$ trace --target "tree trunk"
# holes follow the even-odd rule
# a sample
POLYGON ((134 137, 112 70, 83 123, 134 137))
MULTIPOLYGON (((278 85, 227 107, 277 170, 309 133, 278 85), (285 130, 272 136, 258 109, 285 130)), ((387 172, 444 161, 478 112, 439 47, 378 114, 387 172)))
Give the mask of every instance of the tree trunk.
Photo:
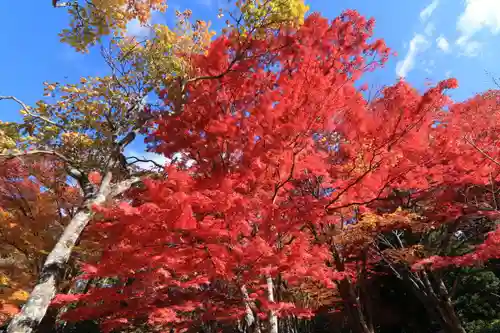
POLYGON ((246 332, 249 333, 260 333, 260 325, 258 319, 255 315, 252 309, 252 305, 253 305, 249 299, 248 291, 245 284, 240 288, 242 293, 244 302, 246 315, 245 316, 245 324, 246 332))
POLYGON ((439 305, 441 313, 443 313, 446 319, 446 323, 448 327, 447 332, 452 333, 467 333, 463 327, 459 318, 456 313, 447 289, 444 283, 441 278, 437 278, 435 283, 437 284, 437 288, 439 292, 440 299, 439 305))
POLYGON ((437 321, 445 333, 467 333, 456 313, 447 289, 441 278, 435 276, 430 272, 423 270, 415 277, 411 277, 408 273, 403 276, 410 283, 412 291, 423 304, 429 316, 437 321))
MULTIPOLYGON (((269 317, 268 321, 269 325, 269 333, 278 333, 278 320, 277 316, 275 312, 271 310, 270 312, 269 310, 269 317)), ((273 281, 271 276, 267 276, 266 279, 267 286, 268 292, 268 298, 269 302, 273 303, 275 302, 274 297, 274 288, 273 281)))
MULTIPOLYGON (((352 331, 356 333, 375 333, 371 322, 372 318, 365 316, 364 310, 364 305, 361 301, 359 296, 355 290, 351 280, 347 277, 337 282, 338 289, 346 310, 352 331)), ((344 262, 336 248, 335 245, 331 245, 330 249, 335 263, 336 269, 340 272, 345 272, 345 267, 344 262)), ((370 297, 363 293, 362 297, 370 297)))
POLYGON ((348 278, 346 278, 338 282, 339 291, 345 307, 349 319, 349 323, 354 333, 374 333, 372 326, 368 324, 365 318, 363 311, 363 307, 360 301, 359 297, 357 297, 355 291, 351 282, 348 278))
POLYGON ((20 311, 12 320, 9 324, 7 329, 7 333, 31 333, 35 331, 45 315, 53 298, 56 294, 67 264, 73 249, 85 227, 86 227, 92 216, 91 207, 95 204, 103 204, 110 194, 120 194, 130 187, 137 179, 131 179, 124 181, 117 185, 115 189, 111 190, 111 174, 109 171, 102 181, 98 193, 85 200, 79 210, 75 215, 67 226, 56 244, 48 256, 42 268, 38 282, 32 291, 29 298, 20 311))

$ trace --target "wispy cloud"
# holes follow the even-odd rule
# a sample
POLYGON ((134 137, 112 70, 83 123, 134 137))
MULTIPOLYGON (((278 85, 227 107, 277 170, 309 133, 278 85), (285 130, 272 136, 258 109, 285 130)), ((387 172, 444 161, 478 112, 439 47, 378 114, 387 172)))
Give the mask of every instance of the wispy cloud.
POLYGON ((421 21, 425 21, 430 18, 433 13, 439 4, 439 0, 433 0, 431 3, 420 12, 420 17, 421 21))
POLYGON ((455 43, 461 50, 463 55, 470 57, 474 57, 480 54, 481 48, 482 50, 482 44, 479 42, 471 39, 460 37, 455 43))
POLYGON ((422 62, 422 66, 424 67, 424 71, 428 74, 432 74, 435 68, 435 61, 431 59, 431 60, 422 62))
POLYGON ((414 68, 417 55, 429 47, 429 43, 423 34, 416 34, 410 42, 408 51, 404 59, 398 62, 396 66, 396 74, 400 77, 404 78, 414 68))
POLYGON ((436 40, 437 45, 440 50, 446 53, 450 52, 450 45, 448 41, 441 35, 436 40))
POLYGON ((431 22, 430 22, 425 26, 424 33, 428 36, 432 36, 435 30, 435 25, 431 22))
POLYGON ((493 34, 498 34, 500 31, 500 1, 496 0, 465 0, 465 7, 463 12, 459 17, 457 23, 457 29, 461 36, 455 41, 456 45, 460 47, 465 55, 472 56, 479 54, 481 43, 473 39, 475 34, 484 29, 488 29, 493 34))

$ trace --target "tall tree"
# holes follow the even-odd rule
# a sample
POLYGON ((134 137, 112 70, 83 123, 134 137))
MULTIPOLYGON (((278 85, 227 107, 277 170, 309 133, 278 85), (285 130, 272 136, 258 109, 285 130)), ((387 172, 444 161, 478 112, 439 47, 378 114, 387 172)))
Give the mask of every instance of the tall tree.
MULTIPOLYGON (((88 277, 115 275, 119 270, 124 273, 115 289, 96 289, 86 294, 58 298, 61 303, 79 301, 88 305, 68 314, 68 318, 102 318, 106 327, 135 324, 130 318, 138 318, 152 325, 185 327, 212 320, 236 322, 240 318, 267 318, 267 330, 276 332, 276 316, 310 316, 310 310, 285 297, 278 302, 276 288, 295 288, 308 279, 313 279, 330 288, 339 288, 346 307, 352 312, 351 323, 356 332, 372 332, 358 301, 354 280, 359 280, 352 258, 363 250, 365 239, 344 239, 350 235, 371 236, 366 232, 343 232, 338 243, 333 230, 342 223, 341 214, 348 215, 350 206, 366 204, 388 194, 391 188, 413 180, 407 176, 425 156, 432 123, 441 107, 447 102, 442 90, 455 87, 455 80, 443 81, 422 96, 403 82, 385 90, 383 96, 374 103, 367 103, 354 85, 364 72, 375 68, 387 59, 389 51, 381 40, 369 43, 373 21, 366 20, 354 11, 347 11, 329 24, 317 14, 311 15, 300 28, 286 30, 263 39, 248 38, 245 48, 233 42, 234 35, 220 37, 212 45, 209 53, 195 60, 196 68, 207 80, 187 82, 187 102, 182 113, 157 119, 158 127, 151 140, 156 150, 170 159, 180 151, 194 164, 168 168, 168 180, 149 182, 141 204, 135 207, 126 204, 103 211, 106 220, 96 225, 96 232, 105 232, 109 241, 99 262, 87 268, 88 277), (419 139, 412 147, 408 142, 419 139)), ((410 219, 405 213, 398 211, 382 218, 392 224, 410 219)), ((367 216, 365 226, 371 226, 367 216)))
MULTIPOLYGON (((111 67, 111 76, 82 78, 80 83, 65 85, 46 83, 45 89, 47 97, 52 97, 54 101, 39 101, 35 107, 28 106, 13 97, 1 97, 5 99, 12 99, 21 105, 25 120, 19 124, 3 124, 5 136, 12 133, 9 137, 13 142, 3 154, 3 159, 34 157, 54 157, 82 191, 83 201, 48 256, 40 274, 39 280, 20 314, 11 322, 9 332, 30 332, 42 319, 61 279, 72 250, 86 225, 92 215, 91 206, 120 194, 136 182, 144 172, 134 166, 141 158, 127 159, 124 154, 124 149, 133 142, 154 113, 154 106, 144 102, 159 77, 159 73, 150 71, 148 66, 154 66, 160 58, 152 52, 145 52, 144 48, 132 49, 130 40, 111 45, 111 53, 103 54, 111 67), (102 181, 98 184, 92 183, 90 177, 94 171, 102 175, 102 181), (149 59, 142 54, 152 55, 149 59)), ((159 32, 157 36, 158 43, 146 44, 145 49, 152 50, 163 46, 165 55, 172 51, 172 45, 162 42, 162 36, 159 32)), ((165 57, 161 59, 164 70, 169 71, 174 64, 165 57)))
MULTIPOLYGON (((83 301, 94 306, 75 310, 72 318, 99 317, 111 326, 133 324, 128 319, 134 314, 153 325, 189 325, 214 319, 236 321, 240 318, 268 317, 268 330, 276 331, 276 316, 305 315, 308 311, 293 301, 276 301, 276 288, 282 285, 296 287, 309 276, 330 288, 337 288, 350 314, 352 328, 358 332, 373 332, 368 305, 362 300, 364 279, 374 260, 392 267, 403 263, 402 269, 394 268, 393 273, 416 286, 412 289, 446 332, 464 332, 442 278, 424 271, 414 273, 410 270, 411 262, 448 246, 454 222, 468 219, 470 211, 460 211, 461 204, 450 192, 466 185, 475 170, 475 184, 489 185, 495 161, 476 145, 470 145, 467 153, 487 166, 481 167, 460 164, 460 134, 469 130, 470 123, 461 124, 452 112, 442 112, 451 103, 443 91, 458 86, 454 79, 443 81, 421 94, 403 81, 386 88, 376 100, 368 103, 354 84, 361 75, 385 60, 389 52, 382 41, 367 43, 373 22, 365 20, 354 11, 348 11, 329 25, 317 15, 311 15, 302 27, 257 39, 249 38, 244 48, 234 42, 233 35, 223 36, 213 43, 208 54, 195 59, 196 69, 206 79, 187 81, 187 100, 182 113, 162 116, 152 137, 155 149, 170 158, 179 152, 194 162, 191 166, 180 164, 182 171, 170 167, 168 181, 151 181, 141 203, 136 206, 122 205, 103 212, 109 220, 97 225, 96 229, 109 234, 103 257, 97 265, 88 267, 88 277, 116 274, 118 265, 128 267, 118 286, 104 295, 97 289, 87 294, 61 298, 61 302, 83 301), (437 246, 421 247, 419 243, 400 239, 402 230, 432 242, 438 228, 444 229, 437 246), (130 255, 123 261, 122 252, 137 254, 137 258, 130 255), (394 249, 391 241, 399 242, 394 249), (384 242, 389 251, 382 249, 384 242)), ((473 116, 470 109, 465 108, 465 115, 473 116)), ((475 208, 474 213, 488 215, 475 208)))

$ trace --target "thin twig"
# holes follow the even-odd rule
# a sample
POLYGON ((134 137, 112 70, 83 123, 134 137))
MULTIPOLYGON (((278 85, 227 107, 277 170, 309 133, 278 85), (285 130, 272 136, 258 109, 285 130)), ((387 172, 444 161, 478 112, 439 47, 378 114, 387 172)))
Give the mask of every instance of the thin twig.
POLYGON ((500 166, 500 162, 499 162, 494 159, 483 150, 477 146, 471 141, 466 137, 464 135, 464 139, 473 147, 485 157, 491 161, 495 164, 499 166, 500 166))

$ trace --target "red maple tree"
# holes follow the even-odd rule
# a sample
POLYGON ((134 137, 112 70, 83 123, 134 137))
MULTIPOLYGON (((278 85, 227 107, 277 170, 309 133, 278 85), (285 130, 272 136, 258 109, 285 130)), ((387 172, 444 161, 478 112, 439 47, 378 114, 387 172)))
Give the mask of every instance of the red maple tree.
MULTIPOLYGON (((354 11, 347 11, 330 23, 316 14, 310 15, 298 30, 285 30, 257 40, 234 35, 223 36, 214 41, 208 54, 195 58, 195 77, 187 81, 186 102, 181 111, 167 112, 159 119, 150 139, 154 150, 172 159, 182 153, 182 158, 167 168, 168 178, 145 181, 146 189, 135 197, 135 202, 106 208, 96 207, 102 218, 91 226, 103 249, 99 262, 85 266, 85 279, 114 278, 113 286, 92 288, 84 295, 59 295, 56 303, 79 302, 83 305, 67 313, 67 319, 101 318, 107 328, 147 322, 151 326, 186 328, 215 320, 234 324, 240 321, 249 329, 259 330, 259 321, 266 317, 270 332, 277 332, 277 316, 311 316, 313 309, 300 302, 291 290, 313 280, 326 288, 338 289, 356 332, 372 332, 367 306, 357 292, 375 262, 395 263, 384 258, 380 246, 380 236, 404 229, 419 233, 458 216, 456 202, 445 199, 444 185, 457 186, 466 182, 467 173, 455 165, 461 146, 447 143, 464 129, 442 109, 451 104, 443 91, 458 86, 454 79, 443 81, 421 94, 403 81, 384 89, 378 98, 368 102, 355 84, 366 71, 370 71, 386 62, 390 51, 381 40, 371 41, 374 20, 367 20, 354 11), (427 200, 425 210, 413 211, 396 204, 401 197, 394 193, 405 190, 413 197, 440 193, 439 200, 427 200)), ((393 255, 406 255, 419 249, 411 244, 393 255)), ((460 323, 442 323, 451 332, 460 330, 460 323)), ((179 106, 165 93, 166 105, 179 106)))

